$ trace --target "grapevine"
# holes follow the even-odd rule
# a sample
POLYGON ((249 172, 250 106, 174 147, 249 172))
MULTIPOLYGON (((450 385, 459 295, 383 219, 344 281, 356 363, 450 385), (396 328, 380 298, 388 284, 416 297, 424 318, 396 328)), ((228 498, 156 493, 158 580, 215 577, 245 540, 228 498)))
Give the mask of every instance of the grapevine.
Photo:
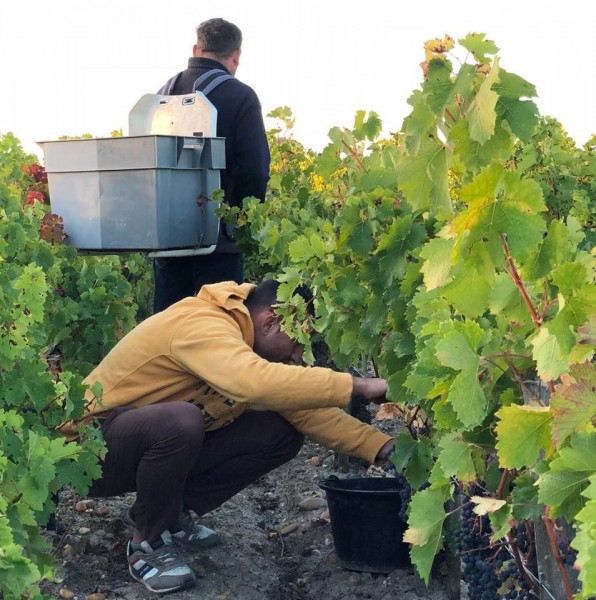
MULTIPOLYGON (((286 298, 297 284, 307 283, 313 289, 318 318, 314 325, 340 367, 369 360, 389 382, 391 396, 409 425, 420 411, 425 424, 397 435, 394 464, 414 488, 405 540, 412 544, 411 557, 423 579, 428 580, 433 561, 445 538, 446 505, 459 492, 471 498, 462 510, 467 515, 476 500, 473 487, 483 481, 482 519, 493 557, 501 547, 503 565, 491 570, 492 594, 536 595, 535 566, 515 541, 521 531, 534 536, 532 522, 539 518, 549 535, 549 553, 559 568, 565 597, 588 598, 596 592, 596 565, 593 558, 596 480, 596 399, 594 393, 595 296, 593 143, 578 149, 554 119, 541 117, 534 102, 535 86, 501 67, 495 44, 480 34, 471 34, 457 43, 449 37, 427 43, 422 85, 408 99, 412 109, 401 130, 389 140, 379 140, 380 120, 374 113, 358 113, 352 130, 332 128, 329 144, 320 155, 298 165, 291 155, 308 153, 293 142, 276 147, 283 156, 283 182, 265 203, 247 200, 239 214, 239 238, 251 254, 255 277, 279 273, 286 298), (564 541, 572 550, 563 554, 559 547, 564 521, 576 527, 575 538, 564 541), (550 392, 550 402, 529 394, 530 382, 539 382, 550 392), (505 587, 506 569, 519 573, 513 591, 505 587), (459 49, 468 55, 451 60, 459 49)), ((296 329, 292 306, 285 307, 286 327, 308 344, 309 336, 296 329)))

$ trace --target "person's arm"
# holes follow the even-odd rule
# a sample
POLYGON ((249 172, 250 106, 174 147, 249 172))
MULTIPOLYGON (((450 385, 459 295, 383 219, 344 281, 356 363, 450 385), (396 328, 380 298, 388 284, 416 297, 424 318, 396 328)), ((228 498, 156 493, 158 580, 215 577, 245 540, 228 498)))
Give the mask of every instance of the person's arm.
POLYGON ((345 410, 338 408, 321 408, 306 410, 283 410, 278 412, 299 431, 317 443, 339 453, 357 457, 372 463, 376 462, 380 453, 394 442, 392 437, 348 414, 345 410))
POLYGON ((229 203, 241 206, 244 198, 252 196, 264 201, 270 173, 270 153, 263 120, 261 105, 254 91, 250 90, 237 115, 234 133, 234 139, 229 141, 232 145, 232 151, 234 155, 234 168, 229 174, 232 181, 231 197, 227 198, 229 203))
POLYGON ((376 404, 382 403, 386 401, 386 396, 388 388, 386 380, 381 378, 369 378, 353 377, 353 387, 352 396, 360 396, 367 400, 376 404))
POLYGON ((379 451, 376 456, 375 461, 376 464, 385 462, 390 460, 391 457, 395 450, 395 441, 396 440, 392 439, 387 441, 379 451))

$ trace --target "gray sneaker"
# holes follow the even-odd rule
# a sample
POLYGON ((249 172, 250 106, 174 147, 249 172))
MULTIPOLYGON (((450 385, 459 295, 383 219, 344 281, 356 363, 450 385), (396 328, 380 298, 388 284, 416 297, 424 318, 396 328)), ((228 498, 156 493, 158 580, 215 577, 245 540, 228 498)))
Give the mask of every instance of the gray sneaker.
POLYGON ((146 540, 140 544, 140 548, 133 549, 130 540, 127 547, 127 557, 131 576, 136 580, 142 583, 148 590, 158 593, 166 593, 195 586, 196 581, 194 573, 178 556, 173 550, 171 534, 167 531, 163 531, 161 539, 149 544, 146 540))
POLYGON ((221 537, 214 531, 207 527, 195 522, 189 510, 182 510, 179 516, 177 526, 177 531, 171 534, 174 541, 185 546, 195 548, 206 548, 215 546, 221 543, 221 537))
MULTIPOLYGON (((172 532, 171 536, 174 542, 186 547, 195 548, 209 548, 221 544, 222 540, 220 536, 213 530, 205 526, 195 522, 189 510, 185 509, 180 513, 176 527, 176 531, 172 532)), ((135 525, 135 521, 133 507, 130 507, 126 514, 126 519, 130 524, 135 525)))

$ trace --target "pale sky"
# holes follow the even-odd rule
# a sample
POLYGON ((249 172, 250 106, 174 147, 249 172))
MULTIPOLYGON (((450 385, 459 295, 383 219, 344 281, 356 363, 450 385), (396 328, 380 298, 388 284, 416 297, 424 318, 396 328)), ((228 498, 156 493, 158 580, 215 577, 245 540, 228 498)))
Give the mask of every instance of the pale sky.
POLYGON ((406 99, 421 82, 420 62, 424 60, 423 42, 447 34, 457 39, 471 32, 483 32, 498 45, 502 68, 526 78, 537 87, 539 112, 557 117, 579 145, 596 132, 596 73, 594 55, 596 7, 594 0, 500 0, 496 2, 460 0, 392 1, 316 0, 293 1, 203 0, 121 0, 117 2, 90 0, 3 0, 0 10, 0 133, 14 132, 27 151, 42 155, 35 142, 88 133, 100 137, 120 128, 127 134, 129 111, 142 95, 155 92, 170 76, 185 68, 195 37, 195 25, 211 17, 223 17, 237 24, 244 33, 243 51, 237 77, 255 89, 261 100, 264 115, 277 106, 289 105, 297 119, 293 137, 318 151, 327 143, 327 131, 334 126, 351 126, 357 109, 378 112, 387 131, 398 131, 409 110, 406 99))

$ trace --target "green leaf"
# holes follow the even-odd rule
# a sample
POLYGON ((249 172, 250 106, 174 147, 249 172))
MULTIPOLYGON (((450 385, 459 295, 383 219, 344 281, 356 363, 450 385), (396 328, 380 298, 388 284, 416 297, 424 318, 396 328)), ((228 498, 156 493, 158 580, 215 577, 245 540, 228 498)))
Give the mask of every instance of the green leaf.
POLYGON ((455 240, 451 239, 434 238, 424 245, 419 255, 424 261, 420 271, 423 273, 424 283, 428 291, 441 287, 450 281, 451 257, 451 253, 455 240))
POLYGON ((513 517, 518 521, 529 520, 541 518, 544 514, 545 506, 538 502, 538 490, 535 484, 535 479, 528 475, 521 475, 515 478, 511 498, 513 505, 513 517))
POLYGON ((423 93, 427 103, 431 110, 437 115, 442 115, 445 105, 448 103, 452 93, 453 83, 451 77, 452 66, 450 62, 441 58, 434 58, 428 64, 427 75, 423 87, 423 93))
POLYGON ((502 246, 502 236, 506 237, 512 256, 519 260, 524 260, 542 242, 545 225, 544 219, 538 213, 545 209, 541 190, 537 183, 529 180, 521 180, 517 172, 505 172, 501 164, 494 164, 481 171, 471 183, 461 189, 459 193, 461 199, 468 204, 468 208, 460 213, 451 223, 451 229, 468 248, 480 241, 497 243, 502 246))
POLYGON ((561 262, 563 251, 567 244, 567 230, 564 224, 557 220, 553 220, 550 225, 549 232, 539 247, 528 256, 527 263, 522 267, 521 271, 526 280, 535 280, 546 276, 551 273, 554 267, 561 262))
POLYGON ((489 516, 491 527, 493 532, 490 540, 494 543, 505 537, 511 528, 511 521, 513 508, 511 504, 506 504, 499 509, 490 513, 489 516))
POLYGON ((482 144, 492 137, 495 130, 496 112, 495 108, 498 100, 498 94, 491 89, 499 80, 499 62, 497 56, 489 73, 481 85, 476 97, 472 103, 468 112, 469 126, 470 135, 471 139, 482 144))
POLYGON ((437 461, 446 477, 455 477, 459 480, 465 482, 473 482, 477 477, 473 454, 477 451, 475 446, 462 440, 457 434, 448 434, 443 437, 439 443, 441 450, 439 455, 437 461))
POLYGON ((548 471, 540 476, 537 482, 539 489, 539 501, 552 507, 551 513, 552 517, 564 516, 572 519, 582 507, 584 503, 581 497, 582 492, 587 488, 589 479, 596 473, 596 432, 571 434, 570 445, 560 449, 559 454, 551 463, 548 471))
POLYGON ((483 390, 478 381, 478 374, 477 370, 464 370, 457 375, 449 391, 448 400, 453 407, 458 418, 464 427, 464 430, 472 429, 483 421, 486 414, 487 406, 487 400, 483 390))
POLYGON ((471 345, 470 338, 466 336, 463 332, 454 330, 449 332, 437 343, 436 350, 437 359, 444 365, 456 370, 469 370, 476 371, 480 362, 480 358, 471 345))
POLYGON ((582 592, 581 597, 588 599, 596 596, 596 480, 596 476, 591 476, 589 486, 583 493, 584 496, 590 499, 583 508, 576 516, 576 520, 578 524, 575 537, 571 542, 572 547, 579 551, 575 562, 580 566, 579 578, 582 583, 582 592))
POLYGON ((402 190, 407 201, 415 211, 431 208, 435 214, 446 216, 452 214, 452 205, 448 187, 448 174, 446 158, 446 150, 443 144, 437 139, 426 138, 420 143, 420 148, 415 155, 406 156, 400 160, 398 167, 399 185, 402 190))
POLYGON ((545 381, 551 381, 556 379, 568 370, 568 359, 561 350, 557 337, 549 332, 548 326, 543 325, 537 334, 530 341, 533 347, 533 357, 536 362, 537 373, 540 378, 545 381))
POLYGON ((499 49, 492 40, 485 39, 485 33, 469 33, 465 38, 457 40, 463 47, 473 54, 476 60, 482 63, 489 62, 485 55, 489 54, 493 55, 497 53, 499 49))
POLYGON ((587 362, 580 365, 573 365, 568 375, 564 376, 562 383, 555 387, 555 393, 551 396, 550 403, 553 414, 553 445, 558 448, 573 432, 582 431, 591 425, 596 425, 596 371, 593 364, 587 362))
POLYGON ((449 498, 443 489, 435 489, 431 487, 415 494, 411 500, 408 522, 409 527, 404 535, 404 542, 413 544, 411 551, 411 558, 416 567, 419 574, 426 583, 428 582, 434 557, 442 545, 442 529, 446 516, 444 505, 449 498))
POLYGON ((427 482, 433 462, 431 448, 429 439, 422 437, 415 440, 407 433, 401 433, 396 436, 396 445, 392 460, 397 471, 404 473, 412 488, 417 489, 423 484, 427 482))
POLYGON ((487 310, 488 299, 492 289, 494 272, 490 273, 490 279, 480 270, 473 267, 470 260, 465 263, 461 263, 452 270, 452 281, 446 284, 443 289, 443 293, 458 312, 469 318, 476 318, 482 316, 487 310), (473 289, 473 293, 469 292, 473 289))
POLYGON ((552 415, 548 407, 536 407, 511 405, 500 408, 496 415, 499 420, 496 427, 497 437, 497 448, 500 466, 504 468, 522 468, 534 465, 543 453, 550 454, 551 446, 551 433, 552 415))

